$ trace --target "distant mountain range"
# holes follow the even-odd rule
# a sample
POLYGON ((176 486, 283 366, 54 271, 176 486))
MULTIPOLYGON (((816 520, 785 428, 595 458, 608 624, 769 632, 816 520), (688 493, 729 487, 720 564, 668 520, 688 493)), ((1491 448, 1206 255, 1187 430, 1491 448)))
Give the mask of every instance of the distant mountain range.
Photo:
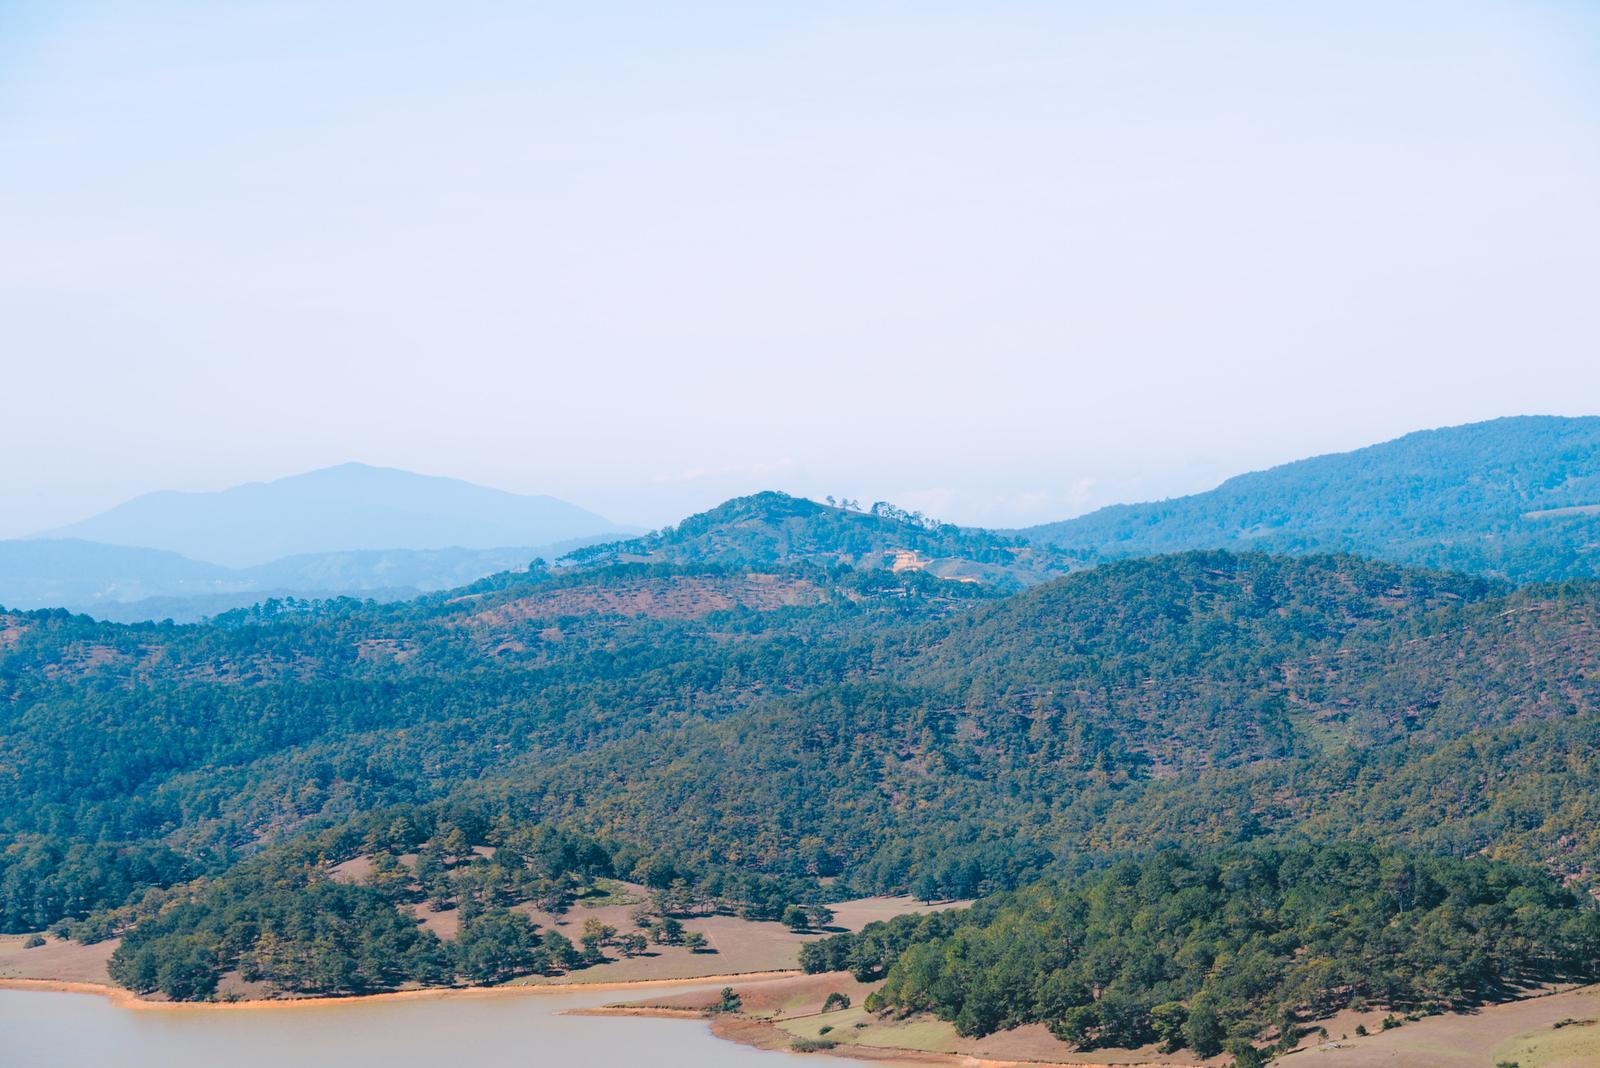
POLYGON ((464 585, 489 574, 526 568, 536 557, 552 560, 593 540, 575 539, 550 545, 488 549, 372 550, 302 554, 245 569, 199 562, 169 551, 109 545, 75 539, 26 539, 0 541, 0 605, 16 609, 63 607, 117 623, 167 619, 186 623, 272 598, 307 599, 352 596, 383 601, 405 600, 427 592, 464 585))
POLYGON ((1297 554, 1338 552, 1524 582, 1600 576, 1600 418, 1518 417, 1419 433, 1352 452, 1316 457, 1233 478, 1211 491, 1168 501, 1112 506, 1079 518, 1010 532, 963 528, 932 521, 881 502, 868 511, 836 507, 772 492, 737 498, 648 536, 591 546, 567 557, 572 564, 647 562, 757 567, 801 560, 836 566, 924 570, 939 577, 976 581, 1006 589, 1028 586, 1059 574, 1110 560, 1204 549, 1297 554))
POLYGON ((1517 417, 1419 433, 1351 452, 1316 457, 1233 478, 1208 492, 1166 501, 1108 507, 1082 517, 1018 531, 1028 541, 1103 560, 1199 549, 1226 549, 1281 553, 1348 552, 1390 561, 1526 581, 1600 576, 1600 418, 1517 417))
POLYGON ((554 497, 517 495, 460 481, 353 462, 267 482, 251 483, 216 492, 159 492, 143 495, 93 517, 39 535, 174 552, 191 559, 236 568, 251 567, 302 554, 373 550, 495 549, 510 546, 539 546, 597 535, 627 533, 626 529, 600 516, 554 497))
POLYGON ((663 530, 639 536, 576 506, 548 497, 520 496, 456 481, 354 463, 214 493, 155 493, 36 539, 0 542, 0 604, 15 608, 62 606, 118 621, 170 618, 185 622, 273 597, 323 598, 343 594, 393 601, 461 585, 544 558, 570 570, 629 563, 698 564, 752 568, 807 562, 830 568, 909 570, 1011 592, 1103 561, 1200 549, 1302 554, 1334 552, 1525 582, 1600 576, 1600 418, 1519 417, 1419 433, 1351 452, 1317 457, 1230 479, 1212 491, 1172 500, 1109 507, 1079 518, 1010 532, 956 527, 879 502, 865 511, 769 492, 733 499, 663 530))
POLYGON ((459 481, 351 463, 265 483, 253 483, 214 493, 161 492, 144 495, 99 515, 34 538, 0 541, 0 604, 13 608, 63 607, 120 622, 170 618, 183 623, 274 597, 322 598, 345 595, 392 601, 469 583, 488 574, 522 568, 535 558, 555 559, 568 551, 630 531, 593 513, 548 496, 520 496, 459 481))

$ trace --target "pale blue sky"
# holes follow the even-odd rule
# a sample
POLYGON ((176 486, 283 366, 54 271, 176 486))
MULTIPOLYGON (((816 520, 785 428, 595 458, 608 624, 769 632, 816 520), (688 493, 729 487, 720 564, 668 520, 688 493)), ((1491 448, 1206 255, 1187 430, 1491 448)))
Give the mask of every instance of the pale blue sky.
POLYGON ((1235 471, 1441 425, 1513 413, 1600 413, 1600 5, 1577 3, 1363 3, 80 4, 0 5, 0 449, 0 536, 27 534, 155 488, 213 488, 354 459, 562 496, 626 522, 653 525, 757 487, 895 501, 960 521, 1005 525, 1058 518, 1107 502, 1200 489, 1235 471))

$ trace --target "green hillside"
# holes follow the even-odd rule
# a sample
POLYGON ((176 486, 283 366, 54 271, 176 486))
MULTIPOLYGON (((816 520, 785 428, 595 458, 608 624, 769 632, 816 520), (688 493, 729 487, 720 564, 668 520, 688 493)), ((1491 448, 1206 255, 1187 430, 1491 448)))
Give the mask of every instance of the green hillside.
MULTIPOLYGON (((0 771, 0 831, 96 842, 161 843, 215 864, 262 837, 328 815, 456 797, 515 807, 623 840, 659 843, 693 864, 724 857, 769 874, 845 874, 860 888, 962 893, 1009 885, 1028 869, 1071 854, 1083 820, 1113 848, 1132 848, 1173 831, 1107 815, 1193 802, 1201 828, 1232 796, 1185 793, 1208 775, 1355 777, 1350 761, 1423 768, 1466 739, 1587 721, 1597 702, 1589 667, 1599 647, 1595 588, 1503 593, 1485 582, 1354 560, 1194 554, 1100 567, 998 601, 982 587, 909 573, 621 565, 590 572, 512 576, 398 607, 339 602, 316 610, 240 613, 207 627, 115 626, 50 612, 11 616, 0 673, 6 765, 0 771)), ((1350 809, 1350 791, 1276 794, 1278 810, 1238 825, 1289 828, 1350 809)), ((1530 859, 1559 858, 1555 843, 1523 830, 1530 859)), ((1389 775, 1351 790, 1376 790, 1404 780, 1389 775)), ((1561 863, 1577 872, 1592 856, 1582 851, 1561 863)), ((1516 756, 1532 767, 1539 748, 1516 756)))
MULTIPOLYGON (((206 998, 224 971, 257 977, 268 991, 345 993, 507 977, 583 965, 583 949, 530 927, 512 906, 567 902, 613 878, 645 883, 672 901, 758 918, 861 893, 910 892, 929 898, 1007 893, 1180 847, 1206 872, 1244 849, 1290 850, 1357 841, 1469 882, 1479 876, 1445 861, 1486 855, 1591 889, 1600 866, 1600 683, 1600 583, 1525 586, 1338 555, 1280 556, 1203 551, 1115 562, 1017 590, 880 566, 864 548, 852 567, 817 531, 811 505, 764 500, 747 526, 738 501, 715 522, 651 541, 770 539, 779 506, 798 512, 790 543, 765 564, 594 561, 495 577, 403 604, 274 602, 199 625, 112 625, 58 611, 0 614, 0 929, 25 932, 48 925, 86 941, 122 935, 112 974, 132 989, 206 998), (461 927, 449 940, 417 929, 408 912, 424 899, 457 910, 461 927), (359 882, 333 879, 336 864, 373 865, 359 882)), ((1472 919, 1441 911, 1431 990, 1460 989, 1492 999, 1523 957, 1451 957, 1472 919)), ((1273 971, 1225 1022, 1236 1039, 1306 988, 1291 972, 1273 971)), ((1555 925, 1567 924, 1576 900, 1535 882, 1555 925)), ((1192 1002, 1200 993, 1152 982, 1141 995, 1192 1002)), ((1340 916, 1329 945, 1353 946, 1358 917, 1340 916)), ((867 514, 869 535, 909 521, 867 514)), ((854 532, 857 512, 822 519, 854 532)), ((1071 1041, 1100 1041, 1097 1022, 1071 1041)))
POLYGON ((585 548, 568 554, 563 563, 580 566, 611 562, 712 563, 755 568, 804 561, 832 567, 914 569, 945 578, 979 582, 1005 589, 1017 589, 1070 570, 1080 562, 1073 554, 986 531, 939 523, 879 501, 868 510, 819 503, 773 491, 732 500, 686 519, 674 527, 635 539, 585 548))
POLYGON ((986 900, 969 910, 881 924, 806 947, 802 959, 810 972, 848 968, 864 979, 888 973, 870 1008, 933 1012, 972 1036, 1037 1022, 1080 1049, 1135 1048, 1156 1042, 1165 1054, 1185 1048, 1207 1058, 1229 1049, 1244 1063, 1258 1062, 1255 1041, 1270 1038, 1277 1050, 1292 1050, 1310 1023, 1351 1006, 1380 1004, 1407 1014, 1465 1008, 1505 996, 1506 976, 1525 982, 1591 981, 1600 976, 1600 914, 1543 874, 1508 866, 1343 844, 1229 850, 1203 857, 1171 850, 1072 880, 1048 880, 986 900))
POLYGON ((1027 540, 1102 559, 1206 548, 1276 552, 1349 552, 1404 563, 1528 581, 1600 576, 1600 418, 1518 417, 1418 433, 1352 452, 1317 457, 1233 478, 1211 491, 1168 501, 1109 507, 1076 519, 1021 530, 1027 540))
MULTIPOLYGON (((1600 592, 1590 586, 1503 594, 1487 583, 1355 560, 1193 554, 1104 567, 881 638, 872 676, 754 703, 732 715, 519 768, 497 786, 598 831, 673 844, 691 858, 753 854, 763 865, 846 873, 864 890, 915 887, 929 895, 963 896, 1011 885, 1035 865, 1183 840, 1201 842, 1295 832, 1306 821, 1389 840, 1451 827, 1481 848, 1498 843, 1511 855, 1579 873, 1597 842, 1576 850, 1537 830, 1498 839, 1472 820, 1355 818, 1355 798, 1376 795, 1391 780, 1359 770, 1388 764, 1421 768, 1457 744, 1550 723, 1587 731, 1600 701, 1590 665, 1600 648, 1600 592), (1330 781, 1352 779, 1349 789, 1330 791, 1330 781)), ((1492 767, 1469 769, 1510 780, 1552 752, 1538 745, 1492 767)), ((1581 792, 1575 767, 1569 763, 1569 791, 1581 792)), ((1522 801, 1540 811, 1540 794, 1532 789, 1522 801)))

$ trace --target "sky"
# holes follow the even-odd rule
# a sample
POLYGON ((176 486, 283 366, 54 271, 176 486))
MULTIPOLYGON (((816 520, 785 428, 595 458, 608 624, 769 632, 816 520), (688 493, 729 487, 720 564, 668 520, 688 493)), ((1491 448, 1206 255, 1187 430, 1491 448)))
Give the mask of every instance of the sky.
POLYGON ((1518 413, 1600 414, 1600 5, 1585 2, 989 3, 169 3, 0 3, 0 428, 0 536, 25 536, 155 489, 216 489, 356 459, 562 498, 647 528, 758 488, 894 502, 958 522, 1006 527, 1067 517, 1104 504, 1199 491, 1234 473, 1434 427, 1518 413))

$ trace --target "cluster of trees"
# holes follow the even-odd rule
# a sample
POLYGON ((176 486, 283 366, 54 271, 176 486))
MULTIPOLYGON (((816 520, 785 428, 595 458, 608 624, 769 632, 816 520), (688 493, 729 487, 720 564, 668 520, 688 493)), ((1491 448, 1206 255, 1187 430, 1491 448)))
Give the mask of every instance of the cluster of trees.
POLYGON ((860 982, 870 982, 883 978, 902 953, 911 946, 934 941, 973 921, 974 911, 970 909, 947 909, 924 914, 904 914, 888 920, 870 923, 858 932, 838 933, 803 945, 799 952, 800 965, 807 974, 848 971, 860 982))
POLYGON ((1480 860, 1459 860, 1345 843, 1231 850, 1201 856, 1171 849, 1068 880, 1048 879, 957 912, 899 919, 806 946, 801 961, 808 972, 846 968, 865 979, 888 975, 868 1007, 880 1011, 933 1012, 972 1036, 1036 1022, 1083 1049, 1161 1044, 1169 1052, 1186 1046, 1205 1057, 1265 1038, 1292 1047, 1303 1025, 1347 1006, 1383 1006, 1402 1012, 1444 1010, 1510 996, 1529 982, 1600 979, 1600 914, 1542 872, 1480 860))
POLYGON ((109 961, 113 980, 140 993, 159 991, 178 1001, 210 997, 224 971, 236 968, 247 981, 262 981, 275 991, 341 994, 390 989, 410 981, 437 984, 452 981, 457 968, 447 947, 375 889, 337 882, 291 853, 251 862, 200 889, 195 895, 142 920, 127 933, 109 961))
POLYGON ((109 904, 119 904, 149 888, 170 886, 193 877, 195 873, 191 860, 167 846, 145 842, 117 843, 90 843, 49 835, 20 835, 0 848, 0 931, 39 931, 67 917, 80 917, 109 904))
POLYGON ((821 904, 804 905, 792 904, 785 908, 781 917, 782 922, 792 930, 802 932, 825 929, 833 922, 834 912, 826 906, 821 904))
POLYGON ((714 912, 737 912, 770 920, 799 913, 808 922, 832 919, 825 907, 796 905, 794 893, 820 894, 815 884, 782 883, 763 876, 685 871, 664 857, 461 804, 378 811, 284 842, 218 876, 143 895, 137 902, 61 925, 63 932, 88 941, 124 934, 110 961, 112 978, 131 989, 187 1000, 211 997, 227 970, 278 993, 350 994, 390 989, 403 984, 497 983, 522 975, 571 970, 602 962, 610 950, 630 957, 646 952, 651 943, 708 951, 706 935, 686 928, 684 918, 714 912), (561 914, 620 875, 652 886, 652 901, 633 910, 639 931, 625 933, 590 916, 575 941, 556 929, 541 929, 520 906, 561 914), (454 911, 459 927, 454 937, 443 941, 418 923, 418 909, 454 911), (359 878, 339 875, 339 861, 363 859, 359 878))

